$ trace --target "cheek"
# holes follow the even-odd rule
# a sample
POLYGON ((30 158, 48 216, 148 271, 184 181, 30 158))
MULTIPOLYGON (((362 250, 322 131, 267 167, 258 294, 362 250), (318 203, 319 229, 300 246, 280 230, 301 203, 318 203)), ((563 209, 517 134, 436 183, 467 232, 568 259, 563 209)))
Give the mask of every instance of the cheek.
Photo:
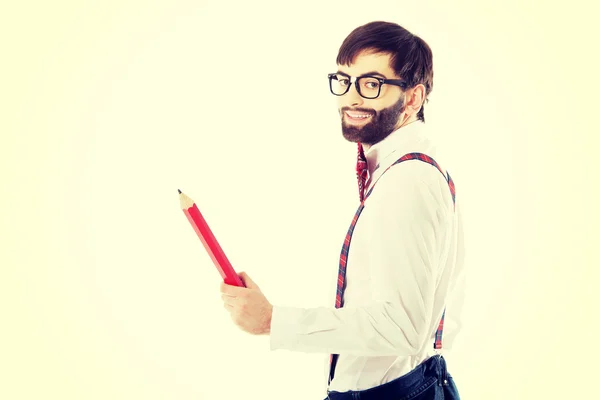
POLYGON ((360 108, 367 110, 374 111, 378 115, 381 110, 385 108, 385 106, 381 99, 378 99, 374 100, 366 101, 362 104, 360 108))
POLYGON ((378 105, 379 109, 389 108, 390 107, 397 103, 400 98, 401 95, 397 88, 388 88, 392 90, 386 90, 386 92, 381 95, 378 100, 379 100, 378 105))
POLYGON ((339 110, 340 110, 344 107, 350 106, 347 103, 347 102, 344 97, 345 96, 338 96, 336 100, 337 100, 338 111, 339 110))
POLYGON ((391 96, 385 96, 387 97, 380 98, 377 107, 377 109, 382 110, 380 109, 385 109, 393 105, 395 101, 391 96))

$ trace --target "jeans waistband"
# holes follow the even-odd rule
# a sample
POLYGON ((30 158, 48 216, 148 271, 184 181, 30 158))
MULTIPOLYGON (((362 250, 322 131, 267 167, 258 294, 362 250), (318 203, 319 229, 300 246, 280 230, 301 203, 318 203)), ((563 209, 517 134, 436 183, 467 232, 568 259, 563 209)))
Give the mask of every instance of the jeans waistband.
POLYGON ((387 398, 396 398, 407 395, 419 390, 424 385, 429 385, 435 383, 441 385, 446 383, 447 377, 446 363, 443 357, 439 354, 431 357, 411 371, 405 375, 379 386, 364 390, 358 391, 350 391, 344 392, 328 391, 328 395, 327 400, 379 400, 387 398))

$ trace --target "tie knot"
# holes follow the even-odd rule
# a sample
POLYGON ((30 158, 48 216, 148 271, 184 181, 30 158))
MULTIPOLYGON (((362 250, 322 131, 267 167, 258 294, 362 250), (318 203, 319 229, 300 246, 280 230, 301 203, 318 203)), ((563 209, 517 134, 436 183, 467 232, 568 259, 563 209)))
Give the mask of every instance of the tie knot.
POLYGON ((360 167, 360 172, 363 169, 367 168, 367 161, 361 143, 358 143, 358 147, 357 164, 357 173, 359 170, 359 165, 360 167))
POLYGON ((358 151, 356 169, 358 184, 359 196, 361 203, 364 198, 364 193, 365 185, 368 173, 368 169, 367 162, 361 143, 359 141, 358 146, 358 151))

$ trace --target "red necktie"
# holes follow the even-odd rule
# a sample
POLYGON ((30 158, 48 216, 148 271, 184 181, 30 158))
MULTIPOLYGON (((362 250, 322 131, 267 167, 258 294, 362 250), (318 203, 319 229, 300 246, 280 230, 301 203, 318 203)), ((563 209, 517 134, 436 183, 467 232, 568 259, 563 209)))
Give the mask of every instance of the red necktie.
POLYGON ((362 202, 364 198, 364 192, 367 178, 368 174, 367 162, 362 146, 360 142, 358 142, 358 151, 356 169, 357 176, 358 182, 358 188, 360 201, 362 202))

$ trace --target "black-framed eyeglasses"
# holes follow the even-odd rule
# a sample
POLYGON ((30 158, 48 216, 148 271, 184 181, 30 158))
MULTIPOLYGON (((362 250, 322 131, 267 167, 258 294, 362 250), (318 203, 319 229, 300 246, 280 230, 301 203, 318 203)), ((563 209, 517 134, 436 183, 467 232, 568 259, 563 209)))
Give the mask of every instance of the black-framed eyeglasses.
POLYGON ((405 81, 400 79, 387 79, 371 75, 364 75, 357 77, 352 77, 346 74, 337 72, 328 74, 329 84, 331 93, 337 96, 342 96, 348 92, 354 79, 356 89, 360 96, 367 99, 375 99, 380 95, 382 85, 387 84, 398 86, 405 90, 407 85, 405 81))

